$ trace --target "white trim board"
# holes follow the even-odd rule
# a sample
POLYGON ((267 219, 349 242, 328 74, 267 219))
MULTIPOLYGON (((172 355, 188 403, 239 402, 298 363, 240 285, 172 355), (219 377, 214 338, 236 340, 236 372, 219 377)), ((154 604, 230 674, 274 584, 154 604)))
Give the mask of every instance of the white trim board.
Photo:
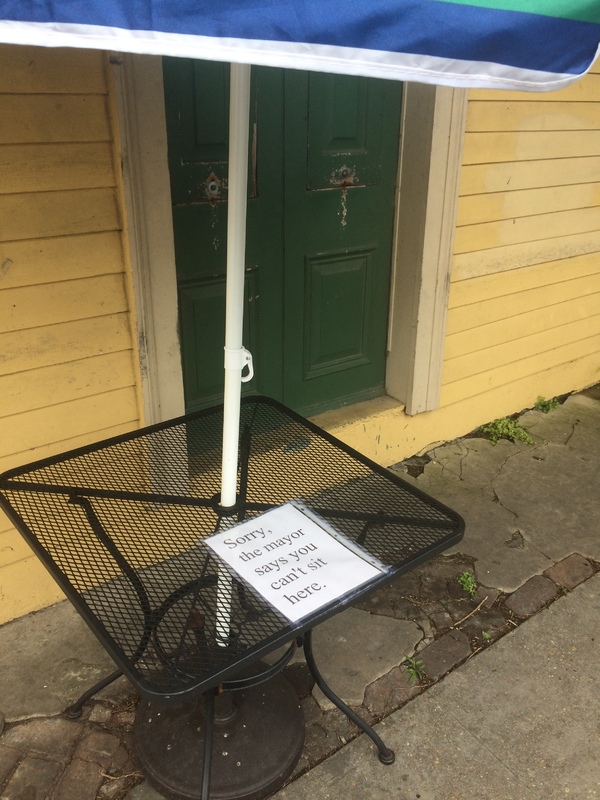
POLYGON ((436 409, 439 405, 445 330, 458 194, 467 105, 467 90, 407 83, 404 91, 395 240, 395 264, 392 278, 388 360, 386 374, 386 392, 403 404, 408 415, 436 409))
POLYGON ((127 227, 133 276, 145 422, 151 424, 184 414, 184 398, 178 323, 177 289, 169 175, 167 156, 167 139, 164 104, 162 62, 161 56, 122 55, 114 59, 122 153, 123 175, 126 198, 127 227))

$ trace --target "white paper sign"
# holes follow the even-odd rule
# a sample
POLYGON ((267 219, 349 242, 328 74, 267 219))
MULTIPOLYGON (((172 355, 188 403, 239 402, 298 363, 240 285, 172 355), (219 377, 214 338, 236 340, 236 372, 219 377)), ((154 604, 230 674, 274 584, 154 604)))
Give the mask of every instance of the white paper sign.
POLYGON ((386 568, 358 546, 311 513, 288 503, 210 537, 204 541, 214 552, 288 619, 294 622, 368 581, 378 577, 386 568))

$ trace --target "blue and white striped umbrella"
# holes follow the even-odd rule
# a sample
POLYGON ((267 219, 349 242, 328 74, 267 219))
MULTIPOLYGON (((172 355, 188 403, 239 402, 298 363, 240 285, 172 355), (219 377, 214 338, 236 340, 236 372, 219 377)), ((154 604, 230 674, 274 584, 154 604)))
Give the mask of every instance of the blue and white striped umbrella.
POLYGON ((0 41, 21 44, 79 47, 197 58, 454 85, 522 89, 553 89, 563 87, 584 74, 596 57, 600 40, 600 2, 596 0, 0 0, 0 41))

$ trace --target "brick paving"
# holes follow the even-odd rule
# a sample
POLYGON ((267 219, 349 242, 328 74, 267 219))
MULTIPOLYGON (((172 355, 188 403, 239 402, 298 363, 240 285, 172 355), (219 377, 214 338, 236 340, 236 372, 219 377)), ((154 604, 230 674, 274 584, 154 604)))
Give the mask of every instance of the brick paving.
POLYGON ((531 578, 521 587, 514 592, 506 601, 506 606, 515 614, 520 617, 529 617, 543 608, 558 596, 560 590, 554 582, 542 575, 536 575, 531 578))
POLYGON ((419 655, 423 663, 425 672, 429 679, 433 681, 437 680, 470 656, 472 652, 468 635, 459 630, 452 630, 422 650, 419 655))
POLYGON ((559 586, 570 591, 582 582, 594 574, 594 566, 589 560, 575 553, 559 562, 552 567, 546 570, 544 574, 559 586))
POLYGON ((0 800, 104 800, 121 800, 130 788, 142 779, 132 760, 127 735, 129 727, 121 724, 120 715, 131 712, 96 701, 91 703, 80 720, 73 721, 62 717, 39 718, 6 725, 0 740, 0 800), (91 722, 92 716, 103 722, 91 722))

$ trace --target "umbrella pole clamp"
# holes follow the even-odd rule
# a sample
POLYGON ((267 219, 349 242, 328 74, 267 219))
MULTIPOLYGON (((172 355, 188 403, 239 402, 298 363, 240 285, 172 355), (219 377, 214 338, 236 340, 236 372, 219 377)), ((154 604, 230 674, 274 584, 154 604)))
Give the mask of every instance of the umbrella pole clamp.
POLYGON ((224 347, 225 354, 224 363, 225 370, 237 371, 241 373, 247 366, 248 372, 241 376, 241 382, 244 383, 249 381, 254 377, 253 360, 252 355, 245 347, 237 348, 224 347))

